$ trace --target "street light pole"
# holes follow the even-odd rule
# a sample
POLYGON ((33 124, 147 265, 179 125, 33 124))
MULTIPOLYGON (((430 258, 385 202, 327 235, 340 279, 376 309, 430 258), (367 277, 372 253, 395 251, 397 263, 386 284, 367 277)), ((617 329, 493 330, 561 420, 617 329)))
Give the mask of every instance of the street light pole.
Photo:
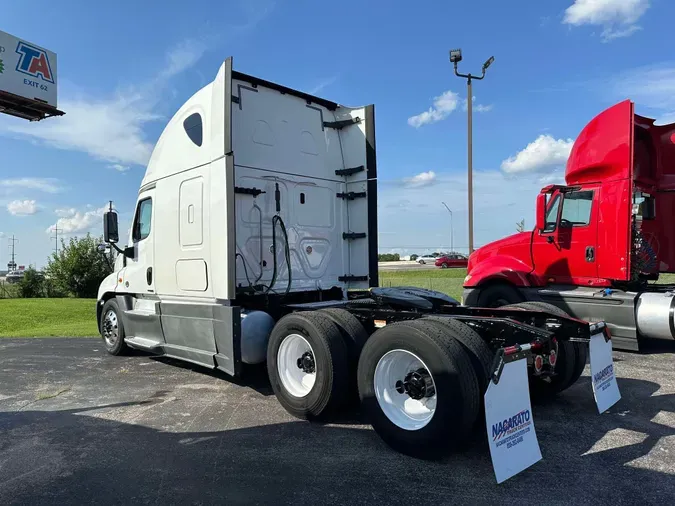
POLYGON ((472 102, 473 98, 472 91, 472 79, 482 80, 485 76, 486 70, 494 62, 494 56, 492 56, 483 64, 481 76, 477 76, 470 74, 462 74, 458 72, 458 63, 462 60, 461 49, 450 50, 450 60, 453 64, 454 68, 454 72, 456 76, 467 79, 467 102, 468 124, 468 216, 469 254, 473 253, 473 199, 472 156, 472 102))
POLYGON ((454 242, 453 221, 453 214, 445 202, 442 202, 442 203, 448 211, 450 214, 451 219, 450 223, 451 233, 451 253, 454 253, 454 242))

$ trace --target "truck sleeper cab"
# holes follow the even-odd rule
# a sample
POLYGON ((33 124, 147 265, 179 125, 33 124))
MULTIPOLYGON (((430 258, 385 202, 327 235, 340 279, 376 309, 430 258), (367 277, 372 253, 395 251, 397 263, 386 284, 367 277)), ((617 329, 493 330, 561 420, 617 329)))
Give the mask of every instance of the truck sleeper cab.
POLYGON ((671 339, 675 336, 673 286, 651 284, 661 273, 675 272, 675 235, 670 224, 675 202, 674 184, 675 124, 656 126, 653 120, 636 115, 631 101, 624 101, 599 114, 582 131, 575 142, 567 163, 564 185, 551 185, 542 189, 536 201, 536 225, 533 231, 520 233, 494 242, 479 249, 471 256, 464 286, 464 300, 468 305, 495 306, 524 301, 543 301, 556 305, 575 317, 591 321, 602 320, 607 322, 618 349, 638 350, 640 337, 671 339))
POLYGON ((214 81, 193 95, 172 118, 157 142, 140 188, 127 246, 120 247, 117 214, 112 210, 104 214, 104 238, 118 253, 113 273, 100 284, 97 306, 99 329, 108 352, 115 356, 133 348, 180 359, 238 376, 246 365, 266 362, 271 385, 280 403, 294 416, 308 420, 328 419, 357 396, 377 433, 393 448, 413 456, 440 457, 458 446, 477 423, 482 396, 494 374, 494 358, 526 357, 534 393, 552 397, 577 381, 586 362, 586 344, 602 327, 568 317, 556 308, 543 305, 494 310, 461 307, 454 299, 436 292, 411 288, 377 289, 377 178, 373 106, 350 108, 232 70, 231 57, 221 67, 214 81))

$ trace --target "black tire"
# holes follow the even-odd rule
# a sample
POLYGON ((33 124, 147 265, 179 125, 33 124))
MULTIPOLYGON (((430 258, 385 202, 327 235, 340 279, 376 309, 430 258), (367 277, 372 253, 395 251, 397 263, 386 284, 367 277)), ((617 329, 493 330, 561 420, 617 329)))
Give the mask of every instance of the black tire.
POLYGON ((271 333, 267 353, 268 374, 272 388, 280 404, 292 415, 300 419, 315 420, 326 420, 337 408, 345 403, 348 392, 349 364, 347 347, 338 328, 330 318, 317 312, 300 312, 287 315, 278 321, 271 333), (283 385, 277 363, 278 351, 284 339, 293 334, 297 334, 303 337, 310 345, 314 354, 316 373, 315 382, 309 393, 301 397, 292 395, 283 385))
POLYGON ((441 266, 441 268, 446 269, 450 266, 446 263, 442 263, 441 266))
POLYGON ((368 338, 368 334, 364 327, 355 315, 344 309, 338 308, 326 308, 317 312, 323 314, 330 319, 336 324, 340 331, 347 349, 349 365, 349 376, 348 380, 349 390, 349 403, 358 401, 358 395, 356 373, 361 352, 368 338))
POLYGON ((494 355, 489 346, 481 337, 477 332, 467 325, 460 321, 452 318, 439 316, 431 316, 423 319, 426 320, 441 323, 459 343, 464 347, 470 359, 478 380, 480 392, 482 396, 486 391, 491 377, 494 355))
POLYGON ((478 296, 476 305, 477 307, 494 308, 517 303, 522 302, 523 298, 518 290, 514 287, 505 283, 499 283, 497 284, 493 284, 481 289, 478 296))
MULTIPOLYGON (((555 368, 556 375, 546 378, 534 376, 530 376, 530 389, 532 397, 537 400, 549 398, 561 392, 570 386, 579 377, 573 378, 578 369, 575 347, 568 341, 564 341, 558 340, 558 350, 555 368)), ((556 307, 549 304, 535 301, 528 301, 510 305, 504 308, 517 308, 525 310, 545 311, 562 316, 568 316, 566 312, 556 307)), ((580 370, 583 371, 583 365, 580 370)))
MULTIPOLYGON (((574 351, 574 369, 571 377, 567 385, 563 389, 563 390, 570 387, 578 381, 586 365, 588 354, 588 345, 584 343, 571 342, 566 342, 565 345, 571 345, 574 351)), ((569 317, 568 313, 562 309, 552 304, 538 301, 530 301, 529 304, 535 308, 560 316, 569 317)))
POLYGON ((105 302, 101 312, 100 321, 101 336, 105 347, 108 353, 115 356, 124 355, 128 353, 129 349, 124 340, 125 334, 122 316, 122 312, 115 298, 112 298, 105 302), (109 315, 114 313, 114 319, 109 315))
POLYGON ((431 459, 443 457, 466 442, 478 415, 480 399, 478 381, 470 360, 463 348, 441 325, 427 321, 417 320, 390 324, 371 335, 363 349, 358 366, 358 383, 363 412, 377 433, 390 447, 404 454, 418 458, 431 459), (384 355, 392 350, 404 350, 417 356, 427 367, 434 381, 437 398, 435 415, 422 427, 417 429, 405 429, 391 421, 381 408, 375 392, 374 378, 377 364, 384 355))

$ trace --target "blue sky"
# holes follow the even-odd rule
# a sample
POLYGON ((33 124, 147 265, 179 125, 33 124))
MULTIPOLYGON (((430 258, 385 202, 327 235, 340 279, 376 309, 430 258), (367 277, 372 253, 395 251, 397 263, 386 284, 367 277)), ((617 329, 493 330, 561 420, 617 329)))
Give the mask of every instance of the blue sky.
POLYGON ((58 53, 59 107, 68 114, 36 124, 0 115, 0 228, 0 266, 8 261, 7 235, 16 234, 18 263, 44 265, 53 245, 49 228, 56 224, 69 234, 101 233, 100 209, 112 198, 125 220, 129 221, 148 156, 165 123, 189 96, 213 79, 224 57, 234 56, 235 69, 349 105, 375 103, 380 195, 379 213, 380 251, 422 252, 450 246, 450 220, 443 201, 452 209, 455 249, 467 247, 466 162, 466 83, 453 75, 447 50, 460 46, 464 52, 459 71, 477 73, 489 55, 496 58, 485 80, 474 83, 475 238, 477 246, 511 233, 522 217, 531 228, 535 195, 542 184, 561 179, 570 144, 586 122, 603 109, 625 98, 635 99, 638 113, 675 122, 675 61, 661 34, 670 33, 675 4, 662 0, 585 0, 441 2, 344 1, 337 3, 303 0, 119 2, 50 1, 32 0, 30 17, 20 8, 3 12, 1 29, 58 53))

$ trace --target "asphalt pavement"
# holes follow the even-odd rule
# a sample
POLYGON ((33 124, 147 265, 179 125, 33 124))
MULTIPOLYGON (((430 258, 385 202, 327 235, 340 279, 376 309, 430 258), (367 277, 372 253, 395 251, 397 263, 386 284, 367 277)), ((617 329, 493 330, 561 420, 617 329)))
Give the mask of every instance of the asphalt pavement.
POLYGON ((587 370, 581 380, 553 402, 533 406, 535 425, 544 460, 499 486, 495 482, 485 437, 479 433, 466 450, 440 462, 426 462, 402 456, 387 448, 354 410, 336 423, 321 425, 298 421, 286 414, 272 394, 263 369, 252 369, 238 382, 219 373, 169 360, 138 354, 128 357, 108 357, 98 339, 0 339, 0 504, 214 504, 492 504, 669 504, 675 496, 675 342, 644 355, 614 352, 622 400, 606 414, 597 414, 587 370))

